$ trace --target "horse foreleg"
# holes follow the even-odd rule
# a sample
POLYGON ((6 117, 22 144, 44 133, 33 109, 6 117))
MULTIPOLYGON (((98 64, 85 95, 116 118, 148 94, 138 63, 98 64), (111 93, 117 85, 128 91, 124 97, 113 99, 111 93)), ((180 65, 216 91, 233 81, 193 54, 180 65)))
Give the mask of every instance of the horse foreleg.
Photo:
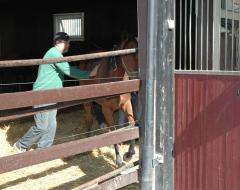
POLYGON ((123 104, 121 108, 124 112, 126 114, 127 118, 128 121, 130 126, 134 126, 135 124, 135 122, 133 114, 133 110, 130 98, 129 100, 128 100, 123 104))
MULTIPOLYGON (((131 100, 127 100, 123 106, 122 105, 122 109, 127 115, 128 121, 130 126, 134 126, 135 124, 135 123, 133 115, 133 111, 132 107, 131 100)), ((135 153, 135 140, 131 140, 130 142, 130 146, 129 147, 128 152, 125 153, 123 157, 124 161, 129 161, 135 153)))
MULTIPOLYGON (((114 124, 113 114, 113 110, 108 106, 104 104, 100 104, 102 105, 102 110, 106 123, 108 126, 109 127, 113 126, 114 124)), ((111 130, 110 128, 109 130, 111 130)))
MULTIPOLYGON (((102 105, 102 109, 106 122, 109 128, 110 127, 114 125, 113 113, 113 111, 110 107, 102 105)), ((119 152, 119 146, 116 144, 114 144, 115 153, 116 157, 116 163, 118 167, 121 167, 123 165, 121 156, 119 152)))
POLYGON ((121 156, 119 152, 119 148, 118 144, 114 144, 114 146, 116 157, 116 163, 118 167, 121 167, 123 164, 121 156))
MULTIPOLYGON (((92 103, 85 103, 87 104, 83 104, 85 113, 85 123, 87 127, 87 131, 90 132, 91 130, 92 124, 93 126, 93 122, 92 107, 92 103)), ((89 134, 88 135, 89 137, 89 134)))
POLYGON ((123 155, 123 159, 124 161, 128 161, 131 160, 132 157, 135 153, 135 140, 131 140, 130 142, 130 146, 129 147, 128 152, 127 152, 123 155))

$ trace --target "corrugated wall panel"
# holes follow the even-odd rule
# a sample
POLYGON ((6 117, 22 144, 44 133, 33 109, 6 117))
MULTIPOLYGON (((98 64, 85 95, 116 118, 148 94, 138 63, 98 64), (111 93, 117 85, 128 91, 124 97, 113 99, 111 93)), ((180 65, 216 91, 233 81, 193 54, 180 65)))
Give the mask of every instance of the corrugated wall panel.
POLYGON ((237 92, 240 87, 240 76, 212 75, 189 75, 176 74, 175 91, 175 124, 174 163, 174 180, 175 190, 240 190, 240 136, 240 96, 237 96, 237 92))

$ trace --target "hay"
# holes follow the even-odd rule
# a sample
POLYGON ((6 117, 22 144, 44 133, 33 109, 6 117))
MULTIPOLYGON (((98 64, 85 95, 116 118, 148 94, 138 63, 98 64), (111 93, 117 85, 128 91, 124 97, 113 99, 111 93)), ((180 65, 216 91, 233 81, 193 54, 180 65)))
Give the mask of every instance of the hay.
MULTIPOLYGON (((110 147, 104 147, 84 154, 74 156, 64 159, 59 159, 24 168, 11 172, 0 174, 0 189, 9 190, 68 190, 78 186, 88 181, 105 174, 115 169, 116 167, 114 150, 110 147)), ((77 109, 71 110, 64 113, 59 113, 57 118, 58 122, 58 126, 54 144, 57 144, 86 137, 86 134, 76 136, 76 133, 81 134, 85 132, 84 125, 83 112, 77 109)), ((32 117, 25 119, 7 123, 0 125, 0 144, 1 142, 0 157, 14 154, 12 147, 12 144, 19 138, 34 124, 32 117)), ((121 156, 128 149, 128 145, 120 145, 121 156)), ((134 190, 138 189, 136 185, 131 185, 122 189, 126 190, 134 190)), ((131 162, 138 159, 138 148, 136 148, 137 153, 131 161, 131 162)), ((98 127, 95 121, 94 128, 98 128, 98 127)))

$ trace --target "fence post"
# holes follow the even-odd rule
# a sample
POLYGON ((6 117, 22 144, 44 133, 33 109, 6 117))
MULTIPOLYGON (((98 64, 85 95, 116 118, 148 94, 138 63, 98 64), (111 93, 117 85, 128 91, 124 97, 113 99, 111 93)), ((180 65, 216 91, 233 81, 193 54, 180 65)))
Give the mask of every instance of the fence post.
POLYGON ((159 14, 157 18, 158 18, 158 22, 157 37, 155 40, 157 41, 157 53, 156 57, 157 62, 156 69, 156 128, 155 133, 156 137, 155 142, 155 150, 154 159, 156 164, 154 168, 155 170, 155 174, 154 178, 156 190, 173 190, 173 137, 174 115, 174 107, 173 100, 174 84, 175 50, 174 35, 175 31, 174 27, 170 24, 174 24, 175 16, 175 0, 160 0, 157 10, 159 14))
POLYGON ((172 140, 173 112, 173 78, 174 48, 173 44, 174 30, 174 8, 175 3, 174 0, 167 1, 161 0, 138 0, 139 37, 139 54, 140 76, 141 81, 139 110, 141 122, 140 141, 141 145, 140 156, 140 185, 142 190, 150 190, 154 189, 159 190, 164 189, 169 190, 173 188, 172 165, 172 140))
POLYGON ((142 82, 141 85, 140 98, 142 105, 140 103, 141 116, 140 114, 141 123, 140 121, 141 131, 141 138, 140 140, 141 144, 140 157, 141 161, 141 165, 140 186, 142 190, 153 190, 153 171, 154 173, 152 162, 153 164, 154 148, 154 139, 155 117, 155 103, 156 77, 156 36, 156 31, 158 23, 156 18, 157 10, 156 10, 158 2, 154 0, 143 1, 139 0, 139 52, 140 56, 139 60, 140 66, 140 78, 142 82))

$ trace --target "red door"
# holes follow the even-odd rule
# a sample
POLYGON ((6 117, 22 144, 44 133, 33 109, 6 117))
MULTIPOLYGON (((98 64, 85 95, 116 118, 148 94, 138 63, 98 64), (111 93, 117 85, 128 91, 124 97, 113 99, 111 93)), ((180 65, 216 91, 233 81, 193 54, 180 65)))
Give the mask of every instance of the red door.
POLYGON ((174 182, 175 190, 240 190, 240 98, 238 90, 240 89, 240 76, 214 75, 195 75, 189 74, 185 75, 179 74, 175 74, 175 132, 174 155, 174 182))

